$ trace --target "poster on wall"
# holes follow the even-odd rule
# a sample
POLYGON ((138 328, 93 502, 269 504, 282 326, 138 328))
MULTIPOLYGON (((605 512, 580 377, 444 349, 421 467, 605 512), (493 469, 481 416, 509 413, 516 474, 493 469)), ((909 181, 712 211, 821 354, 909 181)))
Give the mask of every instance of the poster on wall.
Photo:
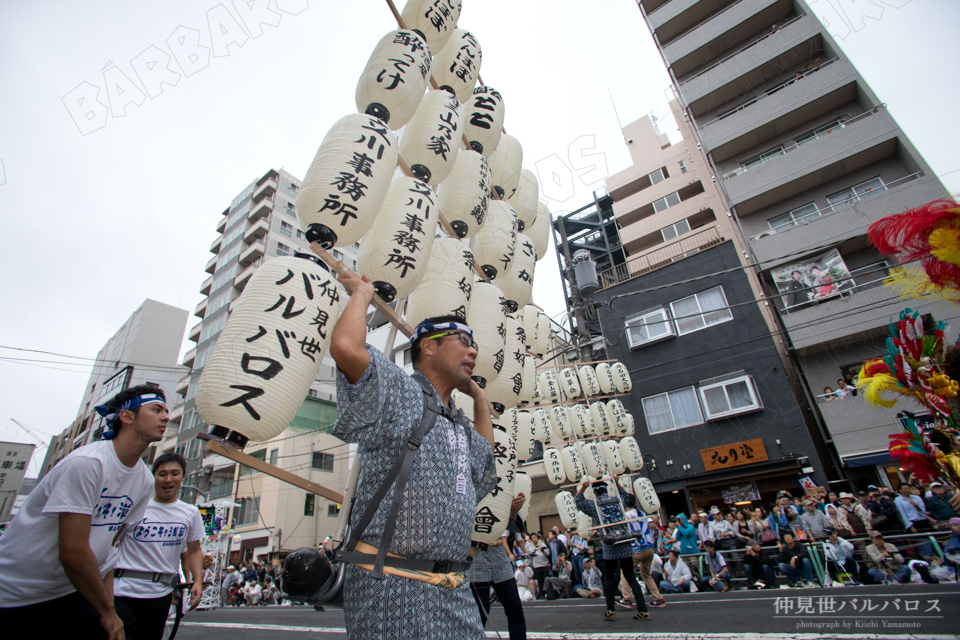
POLYGON ((834 249, 825 253, 800 262, 791 263, 771 270, 771 274, 782 297, 785 308, 807 304, 839 295, 845 290, 850 289, 854 284, 849 271, 838 251, 834 249))
POLYGON ((755 481, 748 482, 729 486, 721 491, 724 503, 729 504, 757 501, 761 499, 759 491, 755 481))

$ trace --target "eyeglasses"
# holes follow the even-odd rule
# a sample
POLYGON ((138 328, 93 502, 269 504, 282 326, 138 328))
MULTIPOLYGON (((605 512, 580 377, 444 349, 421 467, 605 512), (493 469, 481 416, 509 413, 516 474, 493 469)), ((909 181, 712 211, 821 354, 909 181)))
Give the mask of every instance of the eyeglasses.
POLYGON ((428 339, 438 339, 446 336, 453 335, 457 336, 459 341, 466 346, 478 351, 477 343, 466 333, 458 331, 451 331, 432 336, 428 339))

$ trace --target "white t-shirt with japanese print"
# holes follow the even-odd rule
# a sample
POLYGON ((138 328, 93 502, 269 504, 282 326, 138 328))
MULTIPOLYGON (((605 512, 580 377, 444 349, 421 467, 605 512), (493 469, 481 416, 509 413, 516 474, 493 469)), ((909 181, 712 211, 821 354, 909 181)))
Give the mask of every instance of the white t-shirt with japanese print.
POLYGON ((0 538, 0 608, 21 607, 58 598, 76 591, 59 561, 59 513, 73 513, 91 515, 89 545, 96 558, 101 576, 114 569, 118 556, 113 541, 123 523, 140 521, 154 488, 154 478, 141 459, 132 467, 125 466, 116 455, 113 441, 99 441, 75 450, 55 466, 27 497, 20 511, 0 538))
MULTIPOLYGON (((118 568, 155 573, 179 574, 180 554, 187 551, 187 543, 203 539, 204 527, 198 508, 179 500, 171 503, 161 503, 151 499, 141 520, 128 526, 120 540, 118 568)), ((145 599, 164 596, 172 592, 172 587, 164 583, 122 576, 114 580, 114 595, 145 599)))

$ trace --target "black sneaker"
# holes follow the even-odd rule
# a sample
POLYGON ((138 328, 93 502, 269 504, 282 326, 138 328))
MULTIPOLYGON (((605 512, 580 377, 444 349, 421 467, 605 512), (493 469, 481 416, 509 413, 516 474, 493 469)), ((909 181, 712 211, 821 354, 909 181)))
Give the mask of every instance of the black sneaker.
POLYGON ((607 610, 609 611, 605 611, 602 615, 603 618, 609 620, 614 620, 616 617, 616 612, 612 610, 607 610))
POLYGON ((651 617, 649 613, 645 611, 642 611, 637 613, 634 617, 635 620, 643 621, 647 621, 651 619, 651 617))
POLYGON ((661 598, 662 599, 656 600, 655 600, 648 605, 648 606, 653 607, 663 607, 667 606, 665 600, 661 598))

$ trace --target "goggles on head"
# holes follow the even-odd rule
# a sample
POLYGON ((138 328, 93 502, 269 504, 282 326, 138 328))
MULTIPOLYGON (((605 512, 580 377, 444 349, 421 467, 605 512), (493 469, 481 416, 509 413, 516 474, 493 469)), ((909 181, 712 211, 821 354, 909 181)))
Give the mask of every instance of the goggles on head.
POLYGON ((148 393, 132 398, 123 403, 116 411, 110 412, 107 405, 99 405, 95 407, 96 412, 103 417, 106 426, 102 434, 104 440, 112 439, 115 435, 113 427, 121 412, 127 410, 133 411, 143 406, 156 403, 166 404, 165 402, 158 394, 152 393, 148 393))

